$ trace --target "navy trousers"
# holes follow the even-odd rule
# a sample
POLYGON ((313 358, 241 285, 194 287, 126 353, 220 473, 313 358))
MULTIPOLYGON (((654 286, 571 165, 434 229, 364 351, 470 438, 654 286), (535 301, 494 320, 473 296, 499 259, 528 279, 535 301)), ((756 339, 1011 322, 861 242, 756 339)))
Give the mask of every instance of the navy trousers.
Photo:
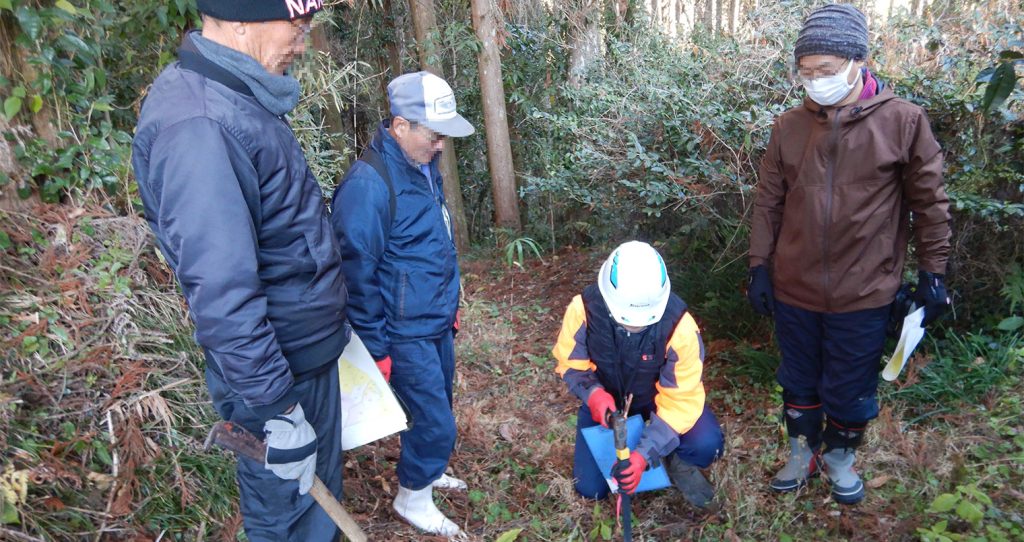
MULTIPOLYGON (((687 463, 702 468, 708 467, 721 455, 724 448, 724 437, 717 418, 705 404, 703 412, 691 429, 680 436, 679 446, 673 452, 678 458, 687 463)), ((582 430, 599 424, 593 420, 588 406, 584 402, 578 411, 573 474, 575 481, 575 489, 580 495, 589 499, 603 499, 611 492, 605 479, 610 473, 601 472, 583 437, 582 430)))
MULTIPOLYGON (((253 542, 335 542, 340 534, 335 524, 309 494, 299 495, 297 481, 281 479, 265 468, 264 463, 239 457, 237 467, 237 475, 244 529, 249 540, 253 542)), ((342 495, 341 402, 337 363, 330 363, 323 373, 295 384, 306 419, 311 424, 317 437, 317 458, 316 473, 334 496, 340 500, 342 495)), ((264 434, 261 422, 244 403, 238 394, 230 390, 220 374, 208 366, 206 378, 213 405, 223 419, 239 424, 262 438, 264 434)))
POLYGON ((392 343, 390 353, 392 360, 392 374, 390 383, 398 396, 410 411, 412 420, 412 428, 400 434, 401 449, 397 470, 400 485, 413 491, 425 488, 444 474, 456 442, 456 426, 452 407, 455 358, 452 331, 439 338, 418 340, 411 342, 392 343))
POLYGON ((805 402, 813 403, 817 397, 830 418, 852 422, 866 422, 877 417, 879 409, 877 399, 878 374, 886 336, 886 328, 890 312, 890 306, 845 313, 819 313, 798 308, 776 301, 774 311, 776 336, 781 352, 781 361, 776 378, 788 396, 806 398, 805 402))

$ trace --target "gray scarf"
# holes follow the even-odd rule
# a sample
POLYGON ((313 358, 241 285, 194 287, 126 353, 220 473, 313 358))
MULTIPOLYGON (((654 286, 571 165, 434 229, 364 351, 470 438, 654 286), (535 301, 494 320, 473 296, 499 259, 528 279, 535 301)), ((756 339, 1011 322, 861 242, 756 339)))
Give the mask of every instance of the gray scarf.
POLYGON ((209 60, 222 67, 243 81, 252 91, 259 103, 274 115, 281 116, 293 110, 298 103, 300 95, 300 84, 292 75, 272 75, 256 60, 248 55, 205 38, 198 31, 190 32, 191 39, 201 54, 209 60))

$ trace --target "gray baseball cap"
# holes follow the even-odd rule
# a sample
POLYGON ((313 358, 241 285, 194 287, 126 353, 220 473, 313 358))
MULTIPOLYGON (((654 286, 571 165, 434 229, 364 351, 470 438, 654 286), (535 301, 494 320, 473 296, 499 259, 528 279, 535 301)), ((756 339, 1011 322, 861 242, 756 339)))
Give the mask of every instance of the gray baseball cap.
POLYGON ((450 137, 464 137, 474 133, 475 129, 469 122, 456 112, 456 103, 453 90, 442 78, 425 71, 400 75, 390 82, 387 88, 392 116, 400 116, 405 119, 425 126, 439 134, 450 137))

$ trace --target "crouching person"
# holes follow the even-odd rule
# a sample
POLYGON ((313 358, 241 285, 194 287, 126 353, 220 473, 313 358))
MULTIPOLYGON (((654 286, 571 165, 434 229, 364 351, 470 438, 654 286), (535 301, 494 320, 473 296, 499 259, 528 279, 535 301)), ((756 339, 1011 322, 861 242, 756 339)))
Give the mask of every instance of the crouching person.
POLYGON ((714 489, 699 469, 709 467, 722 453, 724 438, 715 415, 705 406, 705 392, 702 381, 703 346, 699 330, 684 301, 672 293, 665 263, 656 250, 646 243, 632 241, 619 246, 601 267, 597 283, 587 287, 568 307, 553 354, 558 362, 556 370, 568 387, 582 402, 578 415, 574 463, 575 490, 589 499, 602 499, 611 492, 583 437, 582 429, 600 424, 607 427, 609 414, 624 408, 626 397, 632 395, 628 415, 640 414, 646 422, 639 444, 630 454, 628 467, 614 474, 621 489, 633 494, 648 466, 664 462, 672 481, 690 504, 704 509, 713 503, 714 489))

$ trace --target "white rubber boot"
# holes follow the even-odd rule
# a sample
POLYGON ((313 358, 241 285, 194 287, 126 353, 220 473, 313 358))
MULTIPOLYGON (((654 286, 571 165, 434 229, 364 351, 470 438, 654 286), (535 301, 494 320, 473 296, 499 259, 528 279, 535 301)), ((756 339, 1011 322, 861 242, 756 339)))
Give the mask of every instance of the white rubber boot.
POLYGON ((445 474, 441 474, 443 475, 432 483, 432 487, 436 489, 446 489, 460 491, 464 491, 468 489, 468 486, 466 482, 460 479, 445 474))
POLYGON ((434 487, 428 486, 419 490, 411 490, 400 486, 398 493, 394 501, 393 506, 398 515, 415 527, 428 533, 451 537, 459 535, 461 531, 457 525, 446 517, 435 505, 432 494, 434 487))

